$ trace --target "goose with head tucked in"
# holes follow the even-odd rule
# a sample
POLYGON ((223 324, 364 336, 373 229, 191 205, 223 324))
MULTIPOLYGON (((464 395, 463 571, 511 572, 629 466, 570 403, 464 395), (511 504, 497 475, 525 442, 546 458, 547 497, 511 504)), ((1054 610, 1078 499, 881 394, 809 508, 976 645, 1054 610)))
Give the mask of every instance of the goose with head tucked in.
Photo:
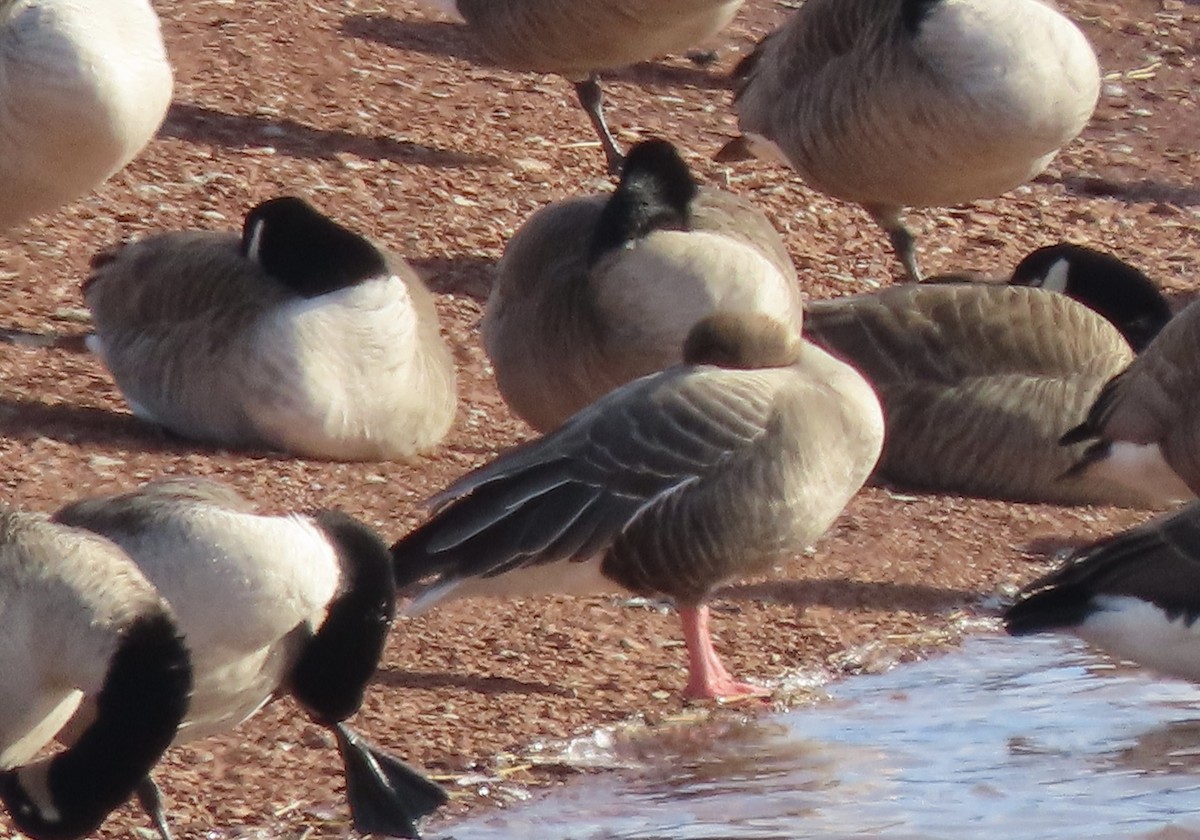
POLYGON ((1087 444, 1069 471, 1071 475, 1102 476, 1145 492, 1167 493, 1174 501, 1184 501, 1200 494, 1200 401, 1196 395, 1200 384, 1200 302, 1193 302, 1168 322, 1140 355, 1109 381, 1095 399, 1082 422, 1062 436, 1063 445, 1087 444))
POLYGON ((415 614, 446 598, 473 595, 522 596, 553 592, 581 594, 614 590, 673 597, 680 615, 689 656, 688 697, 711 698, 761 693, 763 689, 734 680, 720 660, 709 637, 707 600, 719 584, 763 570, 780 557, 799 552, 824 532, 868 476, 879 453, 883 430, 878 398, 861 376, 781 323, 761 314, 723 313, 699 321, 687 336, 682 364, 623 385, 571 418, 556 431, 512 450, 455 483, 436 498, 433 516, 392 547, 399 584, 433 578, 407 611, 415 614))
POLYGON ((155 12, 147 0, 0 0, 0 232, 20 224, 30 217, 49 212, 93 190, 130 161, 151 140, 165 116, 171 100, 173 80, 155 12))
POLYGON ((343 460, 388 460, 409 457, 434 447, 450 429, 457 403, 454 363, 441 334, 432 296, 408 264, 325 216, 299 198, 285 197, 262 202, 248 213, 241 234, 196 231, 159 234, 97 255, 82 291, 93 318, 94 335, 88 345, 102 358, 134 413, 181 436, 231 447, 262 446, 310 457, 343 460))
POLYGON ((482 322, 482 336, 502 396, 515 413, 539 431, 548 431, 620 384, 680 362, 684 337, 697 321, 715 312, 761 312, 786 321, 798 331, 802 320, 802 299, 796 273, 781 238, 764 215, 743 199, 723 190, 697 186, 681 156, 667 140, 648 140, 631 149, 619 185, 613 193, 572 197, 543 207, 521 226, 505 248, 482 322))
POLYGON ((427 0, 465 23, 471 34, 497 63, 514 70, 558 74, 570 81, 599 138, 610 173, 619 171, 623 156, 605 121, 602 110, 603 99, 598 73, 686 50, 712 37, 731 21, 744 0, 589 0, 583 3, 572 0, 427 0))
POLYGON ((736 67, 736 104, 741 135, 718 152, 718 159, 729 161, 757 154, 789 164, 813 188, 838 199, 861 204, 888 235, 909 279, 920 280, 914 240, 900 218, 903 207, 939 207, 997 196, 1033 178, 1088 122, 1099 97, 1100 76, 1095 53, 1079 28, 1044 0, 808 0, 736 67))
POLYGON ((1135 490, 1103 477, 1064 475, 1083 448, 1061 448, 1059 438, 1077 423, 1106 382, 1132 360, 1133 352, 1115 327, 1097 313, 1063 294, 1040 289, 985 283, 898 284, 874 293, 810 302, 805 313, 804 336, 860 371, 875 388, 883 405, 887 433, 876 476, 886 482, 917 489, 1023 501, 1065 504, 1114 504, 1153 508, 1169 503, 1171 498, 1148 488, 1135 490))
POLYGON ((16 829, 35 840, 73 840, 95 831, 110 812, 127 801, 173 739, 187 709, 191 682, 190 656, 170 607, 117 545, 86 531, 50 522, 46 516, 0 507, 0 797, 16 829), (57 734, 67 748, 42 758, 34 758, 57 734), (82 703, 89 710, 68 726, 82 703))
MULTIPOLYGON (((357 711, 382 652, 395 610, 395 589, 388 550, 371 529, 346 515, 328 510, 309 516, 263 516, 232 489, 209 478, 154 481, 130 493, 73 502, 54 515, 57 521, 93 531, 119 544, 172 606, 192 653, 194 684, 191 705, 175 739, 178 744, 230 730, 282 693, 294 698, 313 720, 334 734, 345 765, 347 795, 356 830, 402 837, 417 837, 416 821, 445 802, 444 792, 407 765, 367 743, 342 722, 357 711)), ((167 825, 153 782, 146 776, 141 798, 165 838, 167 825)))
POLYGON ((1004 620, 1008 633, 1017 636, 1046 632, 1070 632, 1105 651, 1169 675, 1200 682, 1200 650, 1197 621, 1200 616, 1200 503, 1193 502, 1180 510, 1075 551, 1060 567, 1026 586, 1005 613, 1004 620))

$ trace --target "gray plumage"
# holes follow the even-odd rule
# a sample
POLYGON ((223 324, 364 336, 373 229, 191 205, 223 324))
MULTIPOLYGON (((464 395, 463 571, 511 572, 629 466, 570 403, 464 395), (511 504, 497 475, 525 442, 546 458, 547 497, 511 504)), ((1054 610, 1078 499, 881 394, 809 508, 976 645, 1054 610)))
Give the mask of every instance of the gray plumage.
POLYGON ((526 221, 506 246, 483 318, 482 335, 501 393, 512 410, 536 429, 546 432, 620 384, 680 362, 683 340, 695 322, 718 311, 760 312, 801 325, 802 302, 795 270, 780 236, 761 212, 742 198, 721 190, 696 186, 680 156, 664 141, 647 141, 631 150, 623 180, 615 193, 568 198, 544 207, 526 221))
POLYGON ((833 197, 863 205, 889 234, 911 280, 920 279, 912 239, 900 220, 901 208, 951 205, 1002 194, 1033 177, 1045 167, 1060 147, 1081 132, 1098 100, 1100 78, 1095 54, 1080 30, 1050 5, 1037 0, 808 0, 738 66, 736 104, 742 136, 718 155, 727 161, 756 151, 790 164, 810 186, 833 197))
POLYGON ((1124 485, 1097 478, 1063 475, 1082 451, 1058 446, 1063 432, 1077 424, 1106 381, 1134 358, 1126 341, 1106 319, 1064 295, 1040 289, 986 284, 895 285, 879 292, 810 303, 805 316, 805 337, 856 367, 875 387, 883 404, 888 432, 876 476, 886 481, 908 487, 1016 500, 1074 504, 1162 505, 1166 500, 1159 495, 1128 490, 1124 485))
POLYGON ((90 345, 100 355, 135 414, 186 437, 232 447, 271 447, 306 456, 344 460, 375 460, 405 458, 434 447, 451 427, 457 400, 453 360, 441 335, 432 296, 408 264, 317 213, 297 199, 274 199, 250 211, 243 234, 194 231, 159 234, 98 255, 83 291, 96 330, 90 345))

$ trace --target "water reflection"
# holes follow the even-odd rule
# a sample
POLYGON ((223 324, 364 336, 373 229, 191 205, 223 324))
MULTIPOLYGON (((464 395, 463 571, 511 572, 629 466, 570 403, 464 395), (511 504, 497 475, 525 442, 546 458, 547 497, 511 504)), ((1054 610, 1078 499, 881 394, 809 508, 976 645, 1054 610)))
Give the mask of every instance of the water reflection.
POLYGON ((510 811, 483 815, 429 833, 444 840, 495 840, 519 836, 581 840, 757 840, 870 837, 962 840, 966 838, 1136 838, 1176 840, 1200 838, 1200 748, 1200 690, 1186 683, 1163 680, 1097 656, 1073 640, 1056 638, 1014 640, 988 636, 971 640, 961 651, 877 676, 856 678, 830 687, 832 702, 745 724, 685 728, 652 742, 610 744, 610 765, 626 769, 591 777, 510 811))

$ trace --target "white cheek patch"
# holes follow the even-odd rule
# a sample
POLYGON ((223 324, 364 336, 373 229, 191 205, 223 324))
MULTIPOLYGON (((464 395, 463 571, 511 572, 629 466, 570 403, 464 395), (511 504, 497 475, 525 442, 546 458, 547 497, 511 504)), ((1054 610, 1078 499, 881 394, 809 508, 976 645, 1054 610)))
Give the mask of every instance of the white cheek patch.
POLYGON ((1086 473, 1129 487, 1165 504, 1174 504, 1194 498, 1192 491, 1166 462, 1158 444, 1137 444, 1125 441, 1111 443, 1108 455, 1092 464, 1086 473))
POLYGON ((261 246, 262 235, 265 227, 265 220, 259 219, 252 224, 247 249, 247 258, 256 263, 260 263, 259 254, 261 246))
POLYGON ((37 811, 40 819, 47 823, 58 823, 62 821, 62 816, 55 803, 49 787, 48 776, 51 761, 47 759, 23 768, 18 771, 18 777, 20 785, 37 811))
POLYGON ((1066 293, 1070 264, 1066 258, 1060 258, 1050 266, 1043 278, 1041 285, 1044 289, 1061 293, 1066 293))

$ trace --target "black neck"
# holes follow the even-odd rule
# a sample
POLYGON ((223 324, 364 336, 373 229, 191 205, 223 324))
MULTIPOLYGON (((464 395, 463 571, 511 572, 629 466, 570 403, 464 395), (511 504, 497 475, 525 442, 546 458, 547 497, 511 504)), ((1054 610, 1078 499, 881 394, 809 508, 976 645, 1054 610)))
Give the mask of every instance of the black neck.
POLYGON ((163 612, 137 619, 125 629, 121 643, 112 658, 103 688, 96 697, 96 718, 71 747, 50 760, 44 792, 30 791, 29 779, 40 771, 36 766, 6 772, 0 779, 0 793, 18 829, 40 840, 75 838, 94 831, 112 810, 124 803, 147 775, 174 738, 187 710, 192 681, 189 654, 171 619, 163 612))
POLYGON ((292 694, 313 716, 317 722, 328 725, 345 719, 358 710, 368 682, 377 668, 395 612, 396 593, 391 560, 387 547, 373 530, 340 512, 323 512, 313 517, 316 523, 328 536, 338 554, 342 575, 339 593, 329 604, 325 621, 309 641, 290 674, 289 687, 292 694))

